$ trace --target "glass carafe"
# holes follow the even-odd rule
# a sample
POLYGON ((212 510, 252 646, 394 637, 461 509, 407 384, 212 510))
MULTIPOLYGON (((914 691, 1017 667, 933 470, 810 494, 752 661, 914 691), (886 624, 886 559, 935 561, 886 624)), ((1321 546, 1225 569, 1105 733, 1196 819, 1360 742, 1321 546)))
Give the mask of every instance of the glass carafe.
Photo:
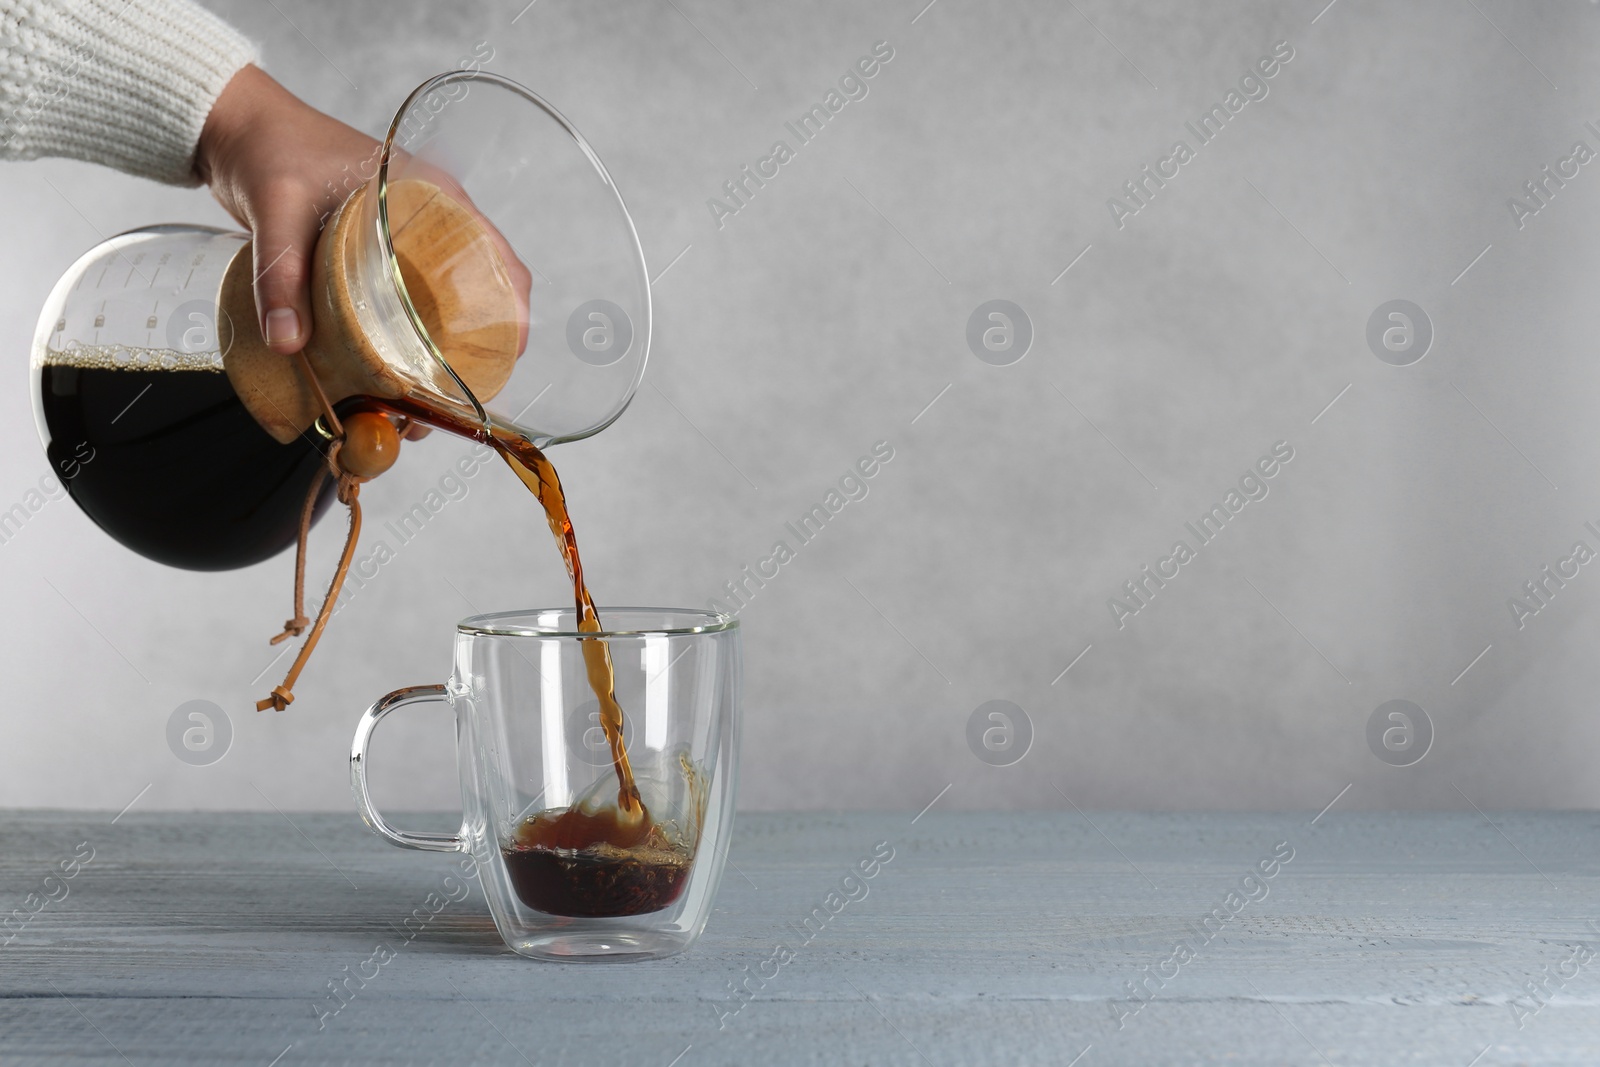
MULTIPOLYGON (((535 93, 508 79, 480 71, 453 71, 419 85, 397 112, 380 151, 349 183, 350 196, 326 222, 313 258, 313 328, 304 363, 267 350, 257 326, 249 235, 196 226, 154 226, 119 235, 90 250, 56 283, 35 331, 31 364, 36 414, 44 446, 72 496, 104 531, 143 556, 171 565, 208 570, 236 568, 270 557, 295 542, 303 500, 318 476, 330 438, 307 367, 337 412, 379 401, 389 411, 430 410, 459 432, 516 431, 541 448, 591 435, 616 420, 631 399, 645 367, 652 325, 648 276, 632 220, 604 165, 568 120, 535 93)), ((331 482, 315 508, 319 515, 332 495, 331 482)))

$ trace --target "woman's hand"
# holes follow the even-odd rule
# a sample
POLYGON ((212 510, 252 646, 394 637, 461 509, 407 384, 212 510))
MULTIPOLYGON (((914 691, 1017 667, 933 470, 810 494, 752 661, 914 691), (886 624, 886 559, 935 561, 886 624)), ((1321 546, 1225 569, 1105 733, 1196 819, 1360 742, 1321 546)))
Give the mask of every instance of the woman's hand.
MULTIPOLYGON (((376 174, 381 148, 379 142, 305 104, 256 66, 245 66, 231 79, 209 113, 196 151, 195 170, 225 209, 253 234, 253 286, 261 336, 271 350, 287 356, 300 351, 309 340, 313 326, 310 291, 311 263, 323 222, 355 190, 376 174)), ((479 216, 506 266, 518 303, 518 353, 526 343, 531 274, 493 224, 479 216)), ((437 184, 460 203, 476 213, 468 194, 448 175, 420 165, 414 168, 437 184)), ((428 428, 414 424, 405 432, 408 440, 425 436, 428 428)))
POLYGON ((253 234, 254 288, 261 335, 271 349, 286 356, 302 350, 312 330, 310 287, 312 257, 323 221, 359 183, 376 171, 379 142, 305 104, 260 69, 246 65, 229 81, 207 118, 196 153, 195 170, 225 209, 253 234))

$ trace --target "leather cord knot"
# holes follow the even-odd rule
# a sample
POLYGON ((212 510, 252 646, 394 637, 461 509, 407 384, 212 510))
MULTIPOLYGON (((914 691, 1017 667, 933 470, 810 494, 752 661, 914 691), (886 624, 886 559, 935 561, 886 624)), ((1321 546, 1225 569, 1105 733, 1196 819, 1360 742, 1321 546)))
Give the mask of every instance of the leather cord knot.
POLYGON ((270 639, 269 644, 275 645, 291 637, 299 637, 311 622, 304 614, 299 614, 285 622, 283 631, 276 636, 270 639))
POLYGON ((360 533, 359 479, 340 466, 339 457, 344 441, 344 430, 303 351, 296 355, 301 371, 318 400, 324 421, 333 437, 326 451, 326 463, 308 489, 301 513, 297 543, 294 595, 294 616, 286 622, 284 630, 269 643, 276 644, 292 636, 300 636, 308 624, 304 611, 304 581, 307 540, 317 500, 327 477, 335 478, 337 499, 349 508, 349 526, 342 554, 310 633, 282 683, 274 688, 270 696, 256 702, 256 710, 284 711, 294 699, 292 688, 320 638, 344 582, 360 533))
POLYGON ((264 710, 269 707, 276 711, 283 711, 294 699, 292 692, 281 684, 273 689, 271 696, 257 703, 257 710, 264 710))

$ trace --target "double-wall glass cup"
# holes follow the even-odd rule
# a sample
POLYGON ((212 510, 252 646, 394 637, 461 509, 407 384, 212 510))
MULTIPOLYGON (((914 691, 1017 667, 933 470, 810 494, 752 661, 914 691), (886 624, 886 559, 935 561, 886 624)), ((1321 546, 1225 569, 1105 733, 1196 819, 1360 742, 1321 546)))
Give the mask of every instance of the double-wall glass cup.
POLYGON ((737 619, 713 612, 654 608, 602 607, 600 632, 579 632, 573 609, 540 609, 473 616, 457 624, 453 673, 447 683, 399 689, 371 705, 358 724, 351 753, 352 787, 361 816, 373 830, 402 848, 471 854, 494 921, 506 944, 523 956, 560 961, 645 959, 669 955, 691 946, 704 928, 722 875, 731 832, 736 788, 742 667, 737 619), (374 808, 367 782, 367 748, 376 725, 397 707, 429 701, 442 702, 454 711, 464 820, 458 833, 417 833, 396 829, 374 808), (616 698, 624 710, 622 741, 653 830, 647 840, 628 848, 528 846, 526 829, 535 819, 578 809, 594 813, 617 803, 618 776, 581 651, 584 641, 605 641, 613 663, 616 698))

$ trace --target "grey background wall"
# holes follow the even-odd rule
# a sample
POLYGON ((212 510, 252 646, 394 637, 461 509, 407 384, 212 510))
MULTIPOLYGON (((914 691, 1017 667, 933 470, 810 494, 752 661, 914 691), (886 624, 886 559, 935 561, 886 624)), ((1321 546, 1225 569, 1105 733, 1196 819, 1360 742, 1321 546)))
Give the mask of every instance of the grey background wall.
MULTIPOLYGON (((252 4, 214 5, 263 44, 269 70, 315 105, 375 135, 412 85, 491 44, 490 66, 547 94, 590 136, 631 205, 656 280, 657 334, 647 385, 615 428, 557 453, 601 600, 702 606, 881 439, 895 458, 744 610, 748 681, 742 800, 748 808, 921 807, 938 795, 948 807, 1302 807, 1587 807, 1598 803, 1600 580, 1587 565, 1520 627, 1507 601, 1600 525, 1593 290, 1600 168, 1586 165, 1520 226, 1506 201, 1581 141, 1600 151, 1595 4, 1449 0, 1196 4, 1173 2, 622 3, 252 4), (740 211, 718 223, 707 202, 882 40, 895 54, 856 100, 740 211), (1278 443, 1294 450, 1267 488, 1121 627, 1108 605, 1278 443), (1366 340, 1369 317, 1395 298, 1420 305, 1434 332, 1426 357, 1405 367, 1380 361, 1366 340), (1021 361, 994 367, 968 348, 968 317, 991 298, 1018 304, 1035 335, 1021 361), (1031 747, 1009 767, 980 761, 967 738, 975 708, 1011 700, 1031 722, 1031 747), (1281 40, 1294 56, 1209 144, 1185 130, 1281 40), (1422 707, 1434 736, 1421 762, 1369 746, 1368 719, 1393 698, 1422 707), (1106 202, 1182 138, 1196 155, 1120 227, 1106 202)), ((508 474, 490 469, 339 614, 285 714, 250 711, 283 666, 265 642, 289 612, 291 558, 217 576, 164 570, 112 544, 68 501, 51 502, 1 547, 1 805, 178 808, 344 808, 348 738, 361 707, 392 687, 444 677, 453 620, 473 611, 564 602, 560 566, 527 499, 508 474), (168 715, 192 698, 224 706, 235 734, 227 757, 205 768, 181 764, 166 745, 168 715)), ((0 336, 13 368, 0 400, 0 506, 20 500, 45 472, 23 374, 34 318, 54 279, 101 236, 157 221, 227 222, 206 192, 170 189, 54 159, 1 167, 0 336)), ((389 803, 444 808, 457 796, 448 725, 419 716, 386 732, 374 760, 389 803)), ((373 530, 417 502, 468 446, 434 434, 364 495, 373 530)), ((313 538, 313 581, 325 577, 341 531, 330 521, 313 538)))

